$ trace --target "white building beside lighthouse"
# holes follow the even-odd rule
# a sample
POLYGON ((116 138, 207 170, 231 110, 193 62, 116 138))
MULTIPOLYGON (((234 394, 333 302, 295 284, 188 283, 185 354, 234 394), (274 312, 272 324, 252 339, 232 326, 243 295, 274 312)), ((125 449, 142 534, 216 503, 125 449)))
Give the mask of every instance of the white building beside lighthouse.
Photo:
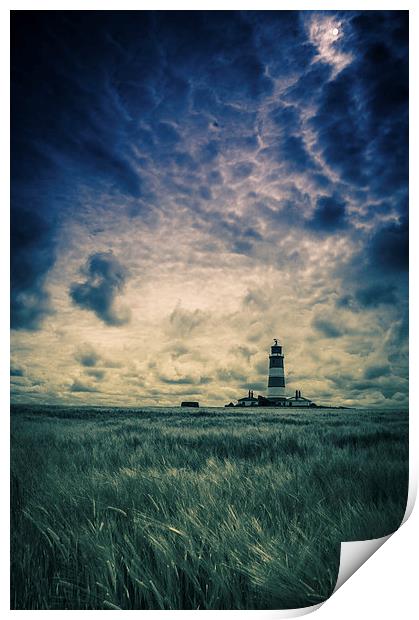
POLYGON ((271 347, 271 351, 269 357, 268 387, 267 396, 268 400, 273 401, 286 401, 285 390, 284 356, 283 348, 281 344, 279 344, 277 339, 274 339, 274 343, 271 347))

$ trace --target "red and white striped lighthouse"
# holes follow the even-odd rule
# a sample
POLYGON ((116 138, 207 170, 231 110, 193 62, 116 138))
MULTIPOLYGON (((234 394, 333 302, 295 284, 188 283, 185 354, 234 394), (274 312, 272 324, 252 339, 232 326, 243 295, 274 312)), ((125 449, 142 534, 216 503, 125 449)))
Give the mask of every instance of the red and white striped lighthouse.
POLYGON ((278 339, 274 339, 274 343, 271 347, 271 352, 269 356, 269 362, 268 385, 267 398, 270 400, 285 400, 285 385, 284 362, 284 356, 282 344, 279 344, 278 339))

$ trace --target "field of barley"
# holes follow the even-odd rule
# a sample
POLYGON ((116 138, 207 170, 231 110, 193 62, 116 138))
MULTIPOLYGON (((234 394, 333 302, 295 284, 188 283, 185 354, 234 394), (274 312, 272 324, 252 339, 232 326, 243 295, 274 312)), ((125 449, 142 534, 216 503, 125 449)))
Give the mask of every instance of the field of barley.
POLYGON ((404 515, 408 484, 408 419, 406 411, 360 410, 187 409, 173 408, 115 409, 14 406, 11 421, 11 609, 272 609, 302 607, 319 603, 331 594, 337 577, 341 541, 381 537, 396 530, 404 515))

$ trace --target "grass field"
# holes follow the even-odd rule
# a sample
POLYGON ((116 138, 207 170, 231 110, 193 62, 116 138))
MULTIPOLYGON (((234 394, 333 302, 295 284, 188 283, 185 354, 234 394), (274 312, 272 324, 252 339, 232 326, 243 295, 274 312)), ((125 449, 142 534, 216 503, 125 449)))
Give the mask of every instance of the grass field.
POLYGON ((340 541, 381 537, 396 530, 404 515, 408 482, 408 413, 399 411, 230 409, 186 410, 176 409, 74 409, 16 407, 12 409, 11 506, 11 609, 248 609, 292 608, 316 604, 331 595, 339 566, 340 541))

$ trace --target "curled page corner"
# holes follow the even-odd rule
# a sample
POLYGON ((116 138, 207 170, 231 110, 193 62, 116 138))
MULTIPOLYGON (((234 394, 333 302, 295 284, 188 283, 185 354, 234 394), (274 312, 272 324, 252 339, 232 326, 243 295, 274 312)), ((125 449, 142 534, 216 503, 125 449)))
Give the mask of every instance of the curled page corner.
POLYGON ((327 601, 323 601, 315 605, 311 605, 308 607, 300 607, 293 609, 277 609, 270 611, 259 611, 257 616, 258 620, 277 620, 277 618, 298 618, 301 616, 305 616, 320 608, 327 601))
POLYGON ((393 534, 388 535, 380 538, 360 541, 341 542, 341 552, 339 570, 337 580, 332 595, 372 556, 393 534))
MULTIPOLYGON (((401 525, 402 525, 406 522, 412 513, 415 502, 417 495, 418 482, 417 478, 410 474, 409 478, 409 482, 408 495, 405 513, 401 525)), ((413 472, 413 468, 411 466, 411 472, 413 472)))
MULTIPOLYGON (((329 598, 375 553, 395 532, 380 538, 361 541, 356 541, 342 542, 341 546, 339 570, 336 583, 332 593, 329 598)), ((328 599, 320 603, 309 607, 284 610, 276 610, 271 617, 278 618, 290 618, 303 616, 315 611, 321 607, 328 599)), ((402 523, 407 519, 405 517, 402 523)))
MULTIPOLYGON (((339 570, 337 580, 332 595, 376 552, 397 530, 381 538, 359 541, 341 542, 341 550, 339 570)), ((399 527, 400 527, 407 521, 411 514, 415 503, 417 492, 417 480, 410 476, 409 482, 408 495, 404 517, 399 527)))

